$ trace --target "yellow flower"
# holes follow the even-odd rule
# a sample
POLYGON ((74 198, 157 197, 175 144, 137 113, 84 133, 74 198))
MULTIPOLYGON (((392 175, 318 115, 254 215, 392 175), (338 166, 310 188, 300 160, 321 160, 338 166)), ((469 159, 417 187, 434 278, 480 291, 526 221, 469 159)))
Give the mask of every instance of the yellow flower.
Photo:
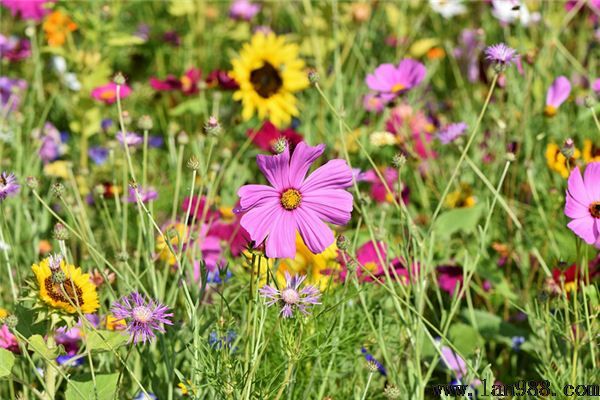
MULTIPOLYGON (((558 145, 554 143, 550 143, 547 147, 545 157, 546 155, 547 164, 550 169, 554 171, 559 173, 564 178, 568 178, 570 171, 567 165, 567 161, 566 157, 562 154, 558 145)), ((573 157, 570 163, 571 168, 575 166, 575 161, 581 157, 581 152, 575 148, 573 157)))
POLYGON ((0 320, 4 320, 8 315, 8 311, 6 309, 2 308, 0 308, 0 320))
MULTIPOLYGON (((167 237, 172 247, 177 254, 178 251, 180 240, 185 243, 188 235, 188 229, 183 223, 175 223, 168 226, 164 232, 164 236, 167 237)), ((162 235, 159 235, 156 240, 156 249, 159 259, 167 262, 170 266, 174 266, 177 261, 176 256, 170 249, 162 235)))
POLYGON ((260 32, 253 36, 250 43, 245 44, 238 58, 232 61, 233 69, 230 73, 231 77, 236 80, 240 87, 233 95, 234 100, 241 101, 243 106, 242 116, 244 120, 249 120, 256 112, 261 119, 267 118, 275 125, 280 128, 291 123, 291 116, 298 116, 299 114, 294 93, 307 87, 309 83, 304 67, 304 61, 298 57, 299 49, 296 44, 286 44, 284 37, 278 36, 272 33, 267 34, 260 32))
POLYGON ((69 170, 71 167, 71 163, 67 161, 62 160, 58 160, 48 164, 44 165, 44 175, 51 177, 57 177, 65 179, 69 179, 69 170))
MULTIPOLYGON (((281 259, 281 260, 276 270, 273 269, 275 265, 274 260, 261 257, 259 262, 255 259, 254 274, 258 273, 260 267, 260 275, 259 286, 264 286, 267 281, 267 270, 270 270, 274 275, 280 288, 286 285, 285 272, 295 275, 307 275, 306 282, 317 287, 322 291, 335 284, 335 273, 341 270, 340 264, 337 260, 337 247, 335 242, 321 253, 317 254, 313 254, 304 243, 299 234, 297 234, 296 239, 297 252, 294 259, 281 259)), ((248 252, 245 252, 248 267, 251 264, 252 258, 248 252)))
POLYGON ((99 303, 96 288, 90 280, 90 276, 86 273, 82 273, 81 268, 65 263, 63 259, 60 262, 60 271, 64 272, 65 280, 61 283, 53 279, 52 272, 50 268, 50 259, 46 258, 39 263, 32 265, 32 269, 37 279, 39 290, 39 296, 48 305, 55 308, 61 309, 68 313, 75 313, 78 307, 81 313, 87 314, 94 313, 99 307, 99 303))
POLYGON ((585 141, 584 139, 583 154, 583 158, 586 164, 592 162, 600 162, 600 148, 594 145, 592 141, 588 139, 586 139, 585 141))
POLYGON ((446 199, 446 205, 450 208, 466 208, 473 207, 476 203, 476 197, 472 193, 472 188, 467 184, 461 184, 461 188, 449 194, 446 199))
POLYGON ((106 329, 113 331, 120 330, 122 330, 126 328, 126 321, 123 319, 118 319, 116 318, 112 315, 107 315, 106 318, 105 323, 106 329))
POLYGON ((65 42, 68 34, 76 30, 77 28, 77 24, 73 22, 69 16, 59 11, 55 11, 49 15, 43 24, 43 28, 45 32, 48 43, 50 46, 57 47, 62 46, 65 42))
POLYGON ((197 392, 195 388, 190 380, 187 380, 185 384, 182 382, 179 383, 178 386, 180 388, 182 396, 186 396, 193 392, 195 396, 197 392))

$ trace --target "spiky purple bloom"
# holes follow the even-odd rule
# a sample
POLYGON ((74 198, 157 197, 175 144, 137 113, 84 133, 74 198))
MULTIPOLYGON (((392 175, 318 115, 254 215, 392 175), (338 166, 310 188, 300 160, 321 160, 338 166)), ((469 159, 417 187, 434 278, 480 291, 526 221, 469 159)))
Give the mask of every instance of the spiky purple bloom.
POLYGON ((4 200, 8 197, 12 197, 19 191, 20 187, 14 174, 12 173, 2 172, 0 175, 0 200, 4 200))
POLYGON ((288 318, 292 317, 296 309, 306 315, 310 314, 307 309, 319 303, 320 293, 319 289, 311 285, 307 285, 299 291, 299 287, 306 278, 306 276, 291 276, 286 270, 285 274, 286 286, 280 290, 272 286, 266 285, 259 290, 260 294, 267 299, 267 306, 278 304, 282 307, 281 314, 284 318, 288 318))
POLYGON ((143 139, 141 136, 134 132, 128 132, 124 135, 120 130, 116 135, 117 140, 122 144, 125 144, 130 147, 136 147, 140 145, 143 141, 143 139))
POLYGON ((261 5, 252 3, 248 0, 234 0, 231 5, 229 10, 229 14, 230 18, 237 20, 242 20, 249 21, 261 10, 261 5))
MULTIPOLYGON (((138 187, 137 191, 142 202, 145 203, 154 200, 158 197, 158 192, 154 188, 150 187, 146 189, 138 187)), ((129 187, 129 195, 127 198, 127 202, 132 203, 136 203, 137 201, 136 193, 136 189, 129 187)))
POLYGON ((492 45, 487 47, 484 52, 486 57, 485 58, 495 64, 504 67, 508 67, 512 63, 517 61, 519 57, 515 49, 509 47, 503 43, 492 45))
POLYGON ((132 292, 131 294, 122 297, 119 302, 114 303, 111 309, 113 316, 117 319, 125 319, 127 323, 127 329, 130 334, 130 342, 136 343, 141 342, 152 341, 155 337, 155 332, 165 333, 163 324, 172 325, 172 321, 168 318, 174 315, 168 312, 168 307, 152 299, 143 296, 137 292, 132 292))
POLYGON ((463 135, 467 128, 467 124, 463 122, 453 123, 446 126, 440 130, 438 134, 438 138, 442 144, 448 144, 454 141, 458 138, 463 135))

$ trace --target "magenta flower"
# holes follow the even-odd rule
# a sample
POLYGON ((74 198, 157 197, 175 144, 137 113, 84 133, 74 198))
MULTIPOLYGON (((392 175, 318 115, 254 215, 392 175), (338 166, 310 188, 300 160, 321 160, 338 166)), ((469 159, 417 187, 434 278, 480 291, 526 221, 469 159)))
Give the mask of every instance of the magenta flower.
POLYGON ((150 78, 150 84, 152 88, 158 91, 180 91, 185 95, 190 95, 198 93, 199 89, 198 84, 201 79, 201 71, 195 68, 191 68, 186 71, 184 75, 179 78, 173 75, 169 75, 163 80, 153 77, 150 78))
POLYGON ((389 98, 385 97, 382 97, 377 94, 373 93, 368 93, 370 94, 365 95, 363 99, 363 107, 366 111, 378 113, 382 112, 389 101, 389 98))
POLYGON ((353 196, 344 189, 352 185, 353 172, 344 160, 338 159, 332 160, 317 169, 308 178, 306 175, 312 163, 324 152, 325 144, 312 147, 301 141, 296 147, 291 157, 287 147, 282 154, 273 156, 257 155, 257 164, 267 179, 271 186, 254 184, 242 186, 237 192, 240 199, 240 208, 236 211, 245 213, 239 222, 248 232, 256 248, 266 240, 266 256, 272 258, 294 258, 296 254, 295 236, 298 231, 310 251, 316 254, 323 252, 334 240, 334 234, 325 222, 344 226, 350 219, 353 206, 353 196))
POLYGON ((365 81, 369 89, 381 93, 386 100, 391 99, 401 93, 411 89, 420 83, 424 79, 426 72, 425 66, 419 62, 412 59, 403 59, 396 68, 393 64, 383 64, 376 68, 373 74, 368 74, 365 81))
POLYGON ((592 89, 595 93, 600 94, 600 78, 599 78, 595 80, 594 81, 591 86, 592 89))
POLYGON ((46 4, 54 3, 57 0, 0 0, 0 3, 9 9, 13 17, 20 15, 21 18, 25 20, 32 20, 39 23, 50 11, 46 4))
POLYGON ((152 341, 155 337, 155 332, 165 333, 164 324, 172 325, 170 318, 173 314, 168 312, 168 307, 161 304, 152 299, 143 296, 137 292, 133 292, 127 296, 123 296, 120 300, 112 305, 111 312, 116 319, 125 319, 127 323, 127 329, 130 334, 130 342, 136 343, 141 342, 152 341))
MULTIPOLYGON (((367 182, 371 184, 371 190, 370 192, 371 196, 376 202, 381 203, 387 202, 389 203, 393 202, 392 198, 392 194, 389 193, 384 184, 375 171, 376 170, 368 170, 358 175, 357 180, 367 182)), ((381 174, 385 181, 389 189, 393 192, 393 196, 398 200, 398 194, 395 189, 398 182, 398 170, 395 168, 388 167, 383 170, 381 174)), ((409 198, 409 191, 408 187, 404 187, 401 194, 402 196, 402 201, 407 205, 409 198)))
POLYGON ((9 197, 15 196, 18 191, 19 191, 20 187, 14 174, 12 173, 2 172, 0 175, 0 200, 3 200, 9 197))
POLYGON ((29 40, 25 38, 19 38, 15 36, 5 36, 0 33, 0 59, 5 59, 9 61, 19 61, 23 59, 28 58, 31 54, 31 46, 29 40))
POLYGON ((458 266, 437 266, 438 280, 438 284, 441 289, 445 291, 451 296, 453 296, 456 289, 459 289, 463 281, 463 272, 462 267, 458 266))
POLYGON ((565 76, 560 76, 552 83, 547 92, 546 101, 546 106, 544 111, 547 116, 554 116, 557 112, 558 107, 568 98, 571 91, 571 83, 565 76))
POLYGON ((437 136, 442 144, 448 144, 454 141, 464 134, 467 128, 467 124, 463 122, 453 123, 446 126, 439 131, 437 136))
POLYGON ((7 325, 3 324, 0 328, 0 348, 8 350, 14 353, 19 354, 20 350, 18 342, 16 337, 12 334, 7 325))
POLYGON ((239 85, 234 79, 230 77, 228 71, 216 69, 209 73, 206 79, 206 83, 209 88, 216 87, 218 86, 220 89, 227 90, 234 90, 239 89, 239 85))
POLYGON ((237 20, 243 20, 248 21, 252 19, 261 9, 260 5, 252 3, 248 0, 234 0, 231 5, 229 10, 229 14, 230 18, 237 20))
POLYGON ((491 61, 493 63, 500 68, 505 68, 511 65, 512 63, 517 61, 519 57, 514 49, 509 47, 503 43, 492 45, 487 47, 484 52, 487 60, 491 61))
POLYGON ((568 188, 566 194, 566 202, 564 211, 567 216, 572 219, 567 226, 577 235, 587 243, 600 248, 600 162, 595 162, 587 165, 583 178, 578 166, 572 170, 568 180, 568 188))
MULTIPOLYGON (((140 199, 144 203, 148 203, 146 202, 152 201, 158 198, 158 193, 151 187, 146 189, 139 187, 137 189, 140 199)), ((129 187, 127 201, 129 203, 137 203, 136 191, 133 187, 129 187)))
MULTIPOLYGON (((357 275, 361 282, 373 282, 376 278, 380 281, 386 280, 386 269, 393 280, 398 279, 403 284, 408 282, 409 272, 404 266, 403 260, 399 258, 395 258, 392 260, 388 260, 387 253, 387 245, 383 242, 378 242, 376 245, 374 241, 369 241, 361 246, 356 252, 356 259, 361 266, 357 270, 357 275)), ((416 266, 413 266, 412 271, 415 274, 419 273, 416 266)))
POLYGON ((306 285, 303 289, 299 289, 306 276, 291 276, 287 271, 285 272, 286 286, 280 290, 272 286, 266 285, 259 290, 260 294, 267 299, 266 305, 271 306, 275 304, 280 304, 281 308, 281 314, 284 318, 288 318, 292 317, 295 310, 302 312, 305 316, 309 314, 308 309, 314 305, 319 304, 320 293, 319 289, 311 285, 306 285))
POLYGON ((285 138, 288 142, 292 151, 298 143, 300 143, 303 139, 302 135, 297 132, 291 127, 281 130, 269 121, 266 121, 258 131, 251 129, 247 130, 247 135, 258 148, 268 152, 275 153, 273 145, 281 138, 285 138))
MULTIPOLYGON (((117 101, 117 85, 111 81, 110 83, 94 88, 91 93, 92 98, 103 102, 108 105, 113 104, 117 101)), ((128 97, 131 93, 131 88, 126 85, 122 85, 119 94, 121 99, 128 97)))

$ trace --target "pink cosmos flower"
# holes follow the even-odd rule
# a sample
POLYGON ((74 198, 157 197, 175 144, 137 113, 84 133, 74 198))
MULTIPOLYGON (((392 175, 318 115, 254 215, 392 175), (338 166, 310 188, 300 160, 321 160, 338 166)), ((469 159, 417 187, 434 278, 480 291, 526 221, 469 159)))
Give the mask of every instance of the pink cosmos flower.
POLYGON ((291 127, 280 131, 276 126, 269 121, 266 121, 258 131, 251 129, 247 130, 247 135, 257 147, 267 152, 275 153, 273 146, 279 138, 285 138, 288 142, 292 151, 298 143, 300 143, 303 139, 302 135, 297 132, 291 127))
POLYGON ((239 89, 239 85, 234 79, 229 76, 229 71, 217 69, 210 72, 207 77, 205 81, 209 88, 218 87, 223 90, 235 90, 239 89))
POLYGON ((0 0, 0 3, 9 9, 13 17, 20 15, 21 18, 25 20, 32 20, 39 23, 50 11, 46 4, 54 3, 57 0, 0 0))
POLYGON ((558 107, 568 98, 571 91, 571 83, 565 76, 560 76, 552 83, 547 92, 546 101, 546 106, 544 111, 547 116, 554 116, 557 112, 558 107))
MULTIPOLYGON (((392 201, 391 195, 387 190, 382 181, 374 170, 369 170, 358 175, 357 180, 371 183, 371 189, 370 193, 372 198, 378 203, 382 203, 386 202, 391 203, 392 201)), ((398 195, 395 190, 398 182, 398 170, 395 168, 387 167, 381 173, 388 187, 397 199, 398 195)), ((409 191, 408 187, 404 187, 401 194, 402 196, 402 200, 406 205, 408 202, 409 191)))
POLYGON ((365 81, 370 90, 382 93, 388 99, 394 98, 399 94, 408 90, 416 86, 424 79, 426 72, 425 66, 419 62, 412 59, 403 59, 396 68, 393 64, 383 64, 376 68, 373 74, 368 74, 365 81))
POLYGON ((437 154, 431 149, 431 143, 433 140, 433 134, 434 126, 424 112, 413 109, 409 104, 400 104, 393 108, 386 123, 386 130, 400 137, 400 141, 410 154, 415 154, 423 160, 430 158, 436 158, 437 154))
POLYGON ((195 68, 191 68, 186 71, 184 75, 179 78, 173 75, 169 75, 163 80, 153 77, 150 78, 150 84, 152 88, 158 91, 180 91, 185 95, 190 95, 198 93, 199 89, 198 84, 201 79, 201 71, 195 68))
MULTIPOLYGON (((402 283, 408 282, 409 276, 409 272, 404 266, 403 260, 399 258, 395 258, 392 260, 387 261, 387 245, 383 242, 377 242, 369 241, 361 246, 356 252, 356 259, 361 266, 357 270, 357 274, 361 282, 373 282, 375 277, 383 282, 386 278, 385 270, 387 269, 389 274, 392 279, 398 279, 402 283)), ((417 275, 418 269, 415 264, 412 269, 413 274, 417 275)))
POLYGON ((455 290, 459 289, 462 283, 463 279, 463 272, 462 267, 458 266, 437 266, 438 280, 438 284, 442 290, 446 291, 450 296, 454 295, 455 290))
POLYGON ((230 18, 237 20, 242 20, 249 21, 260 11, 261 7, 260 5, 252 3, 248 0, 234 0, 231 5, 229 10, 229 14, 230 18))
POLYGON ((389 98, 384 98, 374 93, 370 93, 365 95, 363 99, 363 107, 366 111, 378 113, 382 112, 388 102, 389 98))
POLYGON ((567 226, 577 235, 587 243, 600 248, 600 162, 595 162, 587 165, 583 178, 578 166, 572 170, 568 180, 568 188, 566 194, 566 202, 564 211, 567 216, 572 219, 567 226))
POLYGON ((352 171, 344 160, 338 159, 332 160, 317 169, 308 178, 306 175, 312 163, 323 154, 326 145, 309 146, 304 142, 300 142, 291 156, 287 146, 281 154, 273 156, 257 155, 257 164, 267 179, 271 186, 254 184, 242 186, 237 192, 240 199, 240 208, 235 212, 245 212, 240 222, 257 246, 266 240, 266 256, 272 258, 294 258, 296 254, 295 236, 298 231, 309 250, 316 254, 323 252, 334 240, 334 234, 325 222, 344 226, 350 219, 353 206, 353 196, 344 189, 351 187, 353 176, 352 171))
POLYGON ((591 86, 592 90, 598 94, 600 94, 600 78, 599 78, 595 80, 594 81, 591 86))
MULTIPOLYGON (((113 81, 102 86, 97 87, 92 90, 91 94, 92 98, 103 102, 106 104, 110 105, 115 103, 117 99, 116 95, 117 85, 113 81)), ((120 89, 120 98, 123 99, 127 97, 131 94, 131 88, 126 85, 122 85, 120 89)))
POLYGON ((0 328, 0 348, 6 349, 16 354, 20 353, 19 345, 16 338, 10 331, 7 325, 3 324, 0 328))
MULTIPOLYGON (((239 256, 251 241, 248 232, 239 224, 242 216, 234 213, 232 221, 228 221, 222 216, 212 224, 208 235, 213 235, 226 242, 226 246, 230 249, 231 254, 235 257, 239 256)), ((235 207, 239 207, 238 203, 235 207)))

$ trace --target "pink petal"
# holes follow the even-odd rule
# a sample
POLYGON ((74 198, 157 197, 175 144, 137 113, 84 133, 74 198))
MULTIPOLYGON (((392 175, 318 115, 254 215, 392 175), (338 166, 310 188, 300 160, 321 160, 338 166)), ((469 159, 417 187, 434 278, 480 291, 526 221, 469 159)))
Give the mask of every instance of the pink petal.
POLYGON ((585 186, 583 180, 579 167, 575 167, 571 172, 568 181, 568 190, 569 194, 573 197, 573 199, 580 203, 584 206, 589 206, 591 202, 588 196, 588 194, 585 186))
POLYGON ((424 78, 426 74, 426 69, 424 65, 417 61, 412 59, 403 59, 399 64, 397 70, 397 75, 396 82, 402 83, 407 89, 415 86, 421 82, 424 78))
POLYGON ((351 213, 353 208, 353 197, 349 192, 339 189, 320 189, 322 190, 311 191, 303 195, 302 202, 302 207, 306 207, 316 214, 321 219, 327 222, 337 225, 343 225, 347 224, 351 217, 351 213))
POLYGON ((290 171, 289 181, 292 187, 299 188, 311 165, 317 158, 321 156, 325 149, 325 145, 321 144, 313 147, 308 145, 304 142, 299 142, 295 148, 291 157, 289 172, 290 171))
POLYGON ((546 105, 550 105, 557 108, 567 99, 571 91, 571 85, 568 79, 563 76, 558 76, 549 88, 547 92, 546 105))
POLYGON ((332 230, 311 211, 302 207, 296 209, 296 220, 299 232, 304 242, 311 252, 315 254, 318 254, 322 252, 334 242, 334 236, 332 230))
POLYGON ((566 195, 566 200, 565 207, 564 211, 567 216, 573 219, 581 218, 585 217, 589 217, 590 213, 589 212, 589 206, 587 207, 577 201, 567 192, 566 195))
POLYGON ((352 171, 344 160, 336 159, 328 162, 314 171, 303 183, 300 189, 301 193, 305 196, 310 191, 322 189, 344 189, 352 185, 352 180, 353 176, 352 171))
POLYGON ((295 242, 296 232, 296 226, 295 213, 283 210, 281 210, 272 225, 271 231, 266 242, 266 255, 270 258, 295 258, 296 254, 296 246, 295 242))
POLYGON ((270 186, 254 184, 249 185, 245 185, 239 188, 237 193, 240 198, 240 204, 243 209, 248 209, 255 206, 260 206, 267 202, 278 201, 280 195, 278 191, 270 186))
POLYGON ((278 203, 268 203, 261 206, 252 208, 241 217, 240 221, 240 225, 249 233, 251 240, 255 241, 256 246, 261 244, 272 229, 273 221, 278 215, 278 213, 283 213, 284 211, 278 203))
POLYGON ((383 64, 376 68, 373 74, 367 75, 366 80, 366 84, 371 90, 383 92, 390 92, 393 85, 393 78, 396 70, 393 64, 383 64))
POLYGON ((590 203, 600 201, 600 162, 596 162, 594 163, 590 163, 586 168, 584 175, 584 183, 587 193, 589 197, 590 203))
POLYGON ((290 187, 289 176, 289 163, 290 157, 288 148, 286 148, 284 152, 280 154, 272 156, 268 155, 257 155, 257 164, 259 168, 263 173, 271 185, 276 189, 280 191, 284 190, 290 187))
POLYGON ((589 215, 588 217, 580 218, 572 220, 567 226, 576 234, 581 238, 588 244, 595 244, 598 238, 598 231, 595 225, 595 219, 589 215))

